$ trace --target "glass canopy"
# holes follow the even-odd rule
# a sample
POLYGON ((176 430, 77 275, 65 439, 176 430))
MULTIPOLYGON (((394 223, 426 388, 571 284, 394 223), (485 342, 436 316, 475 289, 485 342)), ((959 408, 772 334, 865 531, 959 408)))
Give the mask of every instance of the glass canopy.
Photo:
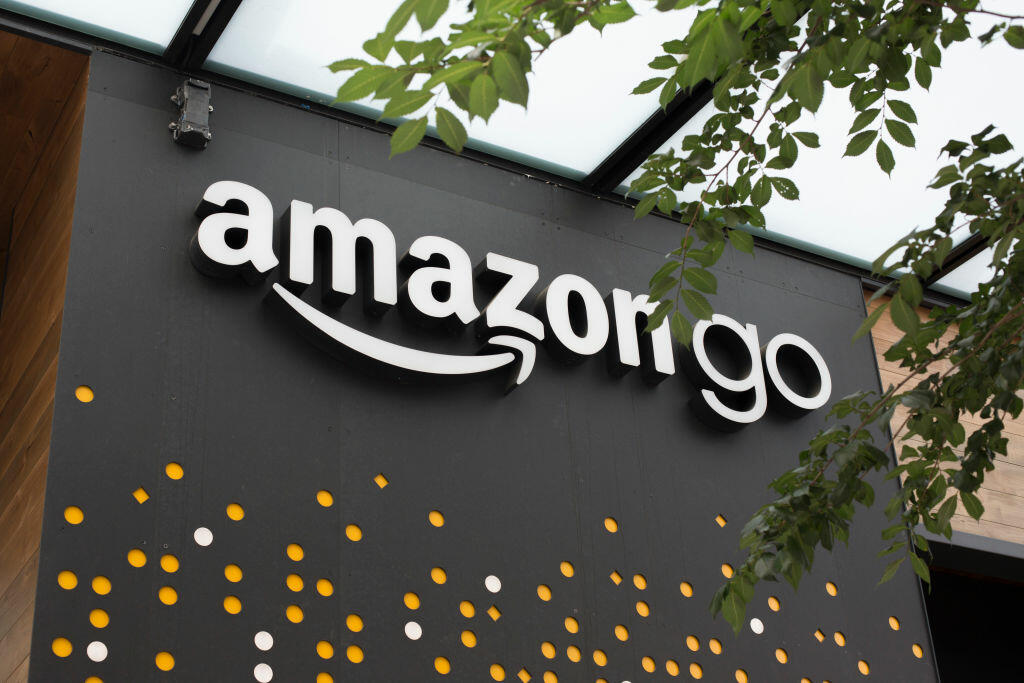
MULTIPOLYGON (((943 56, 943 68, 936 70, 929 92, 916 86, 897 97, 914 105, 920 123, 913 128, 917 144, 913 150, 889 141, 897 163, 890 179, 878 167, 872 150, 856 158, 843 158, 853 115, 845 92, 828 89, 816 117, 805 116, 790 129, 819 132, 821 147, 817 149, 800 148, 799 161, 792 170, 777 173, 791 177, 801 190, 800 200, 786 201, 776 197, 764 210, 769 230, 763 236, 866 268, 898 238, 913 229, 930 225, 948 197, 948 189, 935 190, 926 188, 936 171, 949 162, 938 155, 948 138, 967 139, 991 123, 1020 148, 1024 143, 1024 92, 1007 86, 1005 65, 1018 62, 1021 54, 1000 40, 983 48, 974 39, 951 47, 943 56)), ((966 265, 941 282, 946 290, 962 295, 972 293, 986 271, 966 265)), ((678 146, 684 136, 698 133, 715 110, 710 104, 690 120, 659 151, 678 146)), ((958 243, 968 237, 968 228, 962 228, 953 235, 958 243)), ((1020 155, 1013 151, 995 161, 1005 163, 1020 155)), ((620 188, 624 193, 639 169, 620 188)), ((976 21, 974 31, 982 32, 986 28, 976 21)))
POLYGON ((162 53, 171 40, 192 4, 191 0, 0 0, 0 8, 5 9, 155 53, 162 53))
MULTIPOLYGON (((602 35, 588 25, 580 27, 541 56, 529 78, 531 91, 528 111, 504 102, 487 125, 478 119, 467 125, 472 147, 576 179, 584 177, 657 109, 657 93, 639 96, 629 94, 648 71, 646 64, 660 52, 660 43, 684 35, 696 11, 661 13, 654 10, 654 2, 634 2, 640 17, 622 25, 607 25, 602 35)), ((239 8, 206 62, 206 68, 329 104, 348 74, 332 74, 325 65, 343 57, 365 57, 361 44, 381 30, 399 2, 395 0, 246 0, 239 8)), ((367 101, 343 107, 377 118, 383 104, 367 101)), ((465 3, 452 3, 458 6, 443 17, 437 26, 447 26, 465 15, 465 3)), ((406 30, 407 38, 419 38, 419 28, 413 23, 406 30)))

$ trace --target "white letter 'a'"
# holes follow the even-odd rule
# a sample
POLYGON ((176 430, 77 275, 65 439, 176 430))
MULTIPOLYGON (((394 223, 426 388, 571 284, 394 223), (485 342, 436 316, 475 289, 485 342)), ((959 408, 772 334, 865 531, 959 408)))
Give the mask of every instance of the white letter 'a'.
POLYGON ((190 255, 195 266, 203 273, 218 277, 229 277, 237 273, 251 283, 256 282, 279 263, 273 248, 273 209, 270 201, 262 192, 248 185, 234 181, 217 181, 207 189, 195 212, 203 219, 190 247, 190 255), (230 231, 244 231, 244 241, 235 247, 227 241, 230 231))
POLYGON ((447 239, 435 236, 424 236, 415 240, 402 260, 402 265, 416 268, 403 287, 403 295, 416 311, 427 318, 443 320, 452 325, 466 325, 478 317, 479 313, 474 301, 472 265, 468 254, 457 244, 447 239), (447 266, 421 265, 432 262, 435 256, 447 262, 447 266), (442 298, 438 296, 440 290, 446 290, 447 296, 442 298))

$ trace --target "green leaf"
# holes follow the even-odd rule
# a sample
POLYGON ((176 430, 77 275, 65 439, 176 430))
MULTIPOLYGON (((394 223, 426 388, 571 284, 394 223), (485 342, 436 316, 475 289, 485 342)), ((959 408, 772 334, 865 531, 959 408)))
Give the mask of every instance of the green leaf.
POLYGON ((791 25, 796 21, 798 14, 796 7, 791 0, 771 0, 770 6, 772 16, 780 26, 787 26, 791 25))
POLYGON ((844 156, 858 156, 864 152, 871 144, 877 136, 877 130, 867 130, 859 133, 852 138, 848 144, 844 156))
POLYGON ((787 178, 781 177, 771 177, 770 182, 775 189, 784 199, 791 200, 795 200, 799 198, 799 190, 793 181, 787 178))
POLYGON ((870 331, 887 307, 888 303, 879 306, 869 314, 858 328, 853 337, 854 341, 865 335, 870 331))
POLYGON ((365 67, 356 72, 343 83, 337 92, 336 102, 341 102, 358 100, 373 94, 381 84, 393 74, 392 68, 380 65, 365 67))
POLYGON ((412 149, 421 141, 426 131, 427 123, 427 117, 421 117, 421 118, 410 120, 403 123, 396 129, 392 135, 390 149, 390 157, 403 153, 412 149))
POLYGON ((388 103, 381 114, 381 118, 395 118, 415 112, 429 102, 433 95, 430 91, 408 91, 392 98, 388 103))
POLYGON ((911 551, 909 555, 915 573, 926 583, 930 583, 930 573, 927 565, 922 558, 912 551, 911 551))
POLYGON ((466 130, 462 123, 455 115, 445 108, 439 107, 436 110, 436 127, 439 135, 448 147, 457 152, 461 152, 468 138, 466 130))
POLYGON ((519 61, 508 52, 498 52, 493 58, 491 63, 492 73, 499 89, 501 98, 513 103, 519 104, 525 107, 527 103, 529 94, 529 87, 524 73, 519 61))
POLYGON ((954 496, 947 499, 941 506, 936 514, 940 528, 944 528, 950 521, 956 509, 957 500, 955 496, 954 496))
POLYGON ((690 88, 705 79, 713 77, 718 62, 719 54, 709 27, 704 29, 695 35, 691 34, 691 46, 690 51, 677 76, 679 83, 685 88, 690 88))
POLYGON ((919 58, 915 60, 915 78, 920 85, 927 90, 930 86, 932 79, 931 67, 922 59, 919 58))
POLYGON ((730 242, 734 248, 744 253, 753 254, 754 248, 754 241, 753 236, 741 230, 732 229, 728 233, 728 237, 730 242))
POLYGON ((644 81, 637 85, 632 92, 632 94, 643 94, 651 92, 667 80, 665 77, 655 77, 644 81))
POLYGON ((857 73, 865 63, 870 48, 873 43, 869 38, 862 36, 851 45, 846 57, 845 66, 850 73, 857 73))
POLYGON ((1017 49, 1024 49, 1024 27, 1017 25, 1009 27, 1004 34, 1004 38, 1009 45, 1017 49))
POLYGON ((405 0, 394 12, 387 22, 384 33, 393 39, 408 23, 412 17, 417 4, 422 0, 405 0))
POLYGON ((888 108, 898 117, 910 123, 917 123, 917 118, 916 113, 910 104, 899 100, 888 100, 887 103, 888 108))
POLYGON ((887 175, 891 175, 895 162, 892 152, 888 145, 883 140, 879 140, 876 147, 876 159, 880 167, 887 175))
POLYGON ((691 324, 676 310, 672 315, 670 322, 670 329, 674 337, 685 346, 689 347, 692 340, 693 328, 691 324))
POLYGON ((689 284, 699 291, 710 294, 715 294, 717 291, 717 279, 711 272, 703 268, 697 267, 683 269, 682 274, 689 284))
POLYGON ((332 72, 337 73, 343 71, 358 69, 370 65, 365 60, 359 59, 351 58, 333 62, 328 67, 332 72))
POLYGON ((448 8, 449 0, 417 0, 415 4, 415 13, 417 21, 424 32, 433 27, 448 8))
POLYGON ((442 83, 456 82, 466 80, 471 76, 475 74, 483 68, 482 62, 475 60, 467 60, 454 63, 447 67, 432 74, 423 85, 423 90, 430 90, 435 86, 442 83))
POLYGON ((879 585, 887 582, 894 577, 898 569, 905 560, 906 556, 903 556, 890 563, 886 568, 879 582, 879 585))
POLYGON ((632 7, 626 2, 620 2, 615 4, 605 5, 600 5, 596 11, 591 15, 592 23, 599 29, 608 24, 621 23, 629 20, 636 14, 632 7))
POLYGON ((889 308, 892 321, 900 330, 913 336, 919 330, 920 320, 915 311, 906 303, 902 297, 897 296, 891 299, 889 308))
POLYGON ((699 319, 710 320, 713 314, 713 309, 705 297, 698 292, 692 290, 682 289, 680 295, 688 309, 699 319))
POLYGON ((768 177, 762 175, 753 187, 750 198, 753 205, 759 208, 765 206, 770 200, 772 192, 772 184, 768 177))
POLYGON ((745 617, 745 605, 736 591, 729 591, 723 600, 722 609, 723 616, 729 624, 733 627, 734 631, 738 634, 743 625, 745 617))
POLYGON ((641 198, 636 207, 634 213, 634 219, 640 218, 650 213, 654 208, 658 200, 658 193, 651 193, 641 198))
POLYGON ((496 109, 498 105, 498 89, 493 79, 487 73, 481 73, 475 77, 470 88, 469 97, 469 111, 471 115, 479 116, 487 121, 496 109))
POLYGON ((381 33, 376 36, 368 40, 363 43, 363 49, 366 53, 375 58, 379 61, 384 62, 394 43, 394 37, 385 33, 381 33))
POLYGON ((966 511, 973 519, 978 520, 980 519, 984 511, 984 507, 978 497, 972 493, 964 491, 960 491, 960 497, 966 511))
POLYGON ((856 132, 862 129, 872 122, 877 117, 881 110, 880 108, 871 108, 863 111, 856 116, 848 132, 851 134, 856 132))
POLYGON ((890 119, 885 121, 885 126, 894 140, 902 145, 909 147, 914 147, 916 143, 914 136, 909 126, 905 122, 890 119))
POLYGON ((823 97, 824 87, 823 80, 819 72, 812 62, 806 60, 797 70, 790 87, 790 92, 793 98, 804 108, 812 112, 816 112, 820 106, 823 97))
POLYGON ((795 132, 793 134, 801 143, 810 148, 816 148, 820 147, 819 139, 817 134, 809 132, 795 132))
POLYGON ((923 297, 923 289, 920 281, 913 273, 908 273, 900 277, 899 286, 899 296, 907 302, 911 306, 915 307, 921 304, 923 297))

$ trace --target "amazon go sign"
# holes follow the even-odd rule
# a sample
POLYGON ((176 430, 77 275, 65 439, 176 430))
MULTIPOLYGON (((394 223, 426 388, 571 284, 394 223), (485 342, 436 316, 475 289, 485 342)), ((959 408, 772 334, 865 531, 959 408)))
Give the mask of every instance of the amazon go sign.
POLYGON ((209 185, 195 213, 202 219, 190 247, 191 262, 204 274, 219 277, 240 276, 253 285, 281 264, 280 281, 272 285, 268 299, 290 315, 316 343, 344 358, 371 363, 397 377, 467 377, 506 370, 509 390, 527 381, 534 367, 537 343, 542 342, 552 355, 568 364, 605 352, 610 372, 619 377, 638 367, 652 385, 677 373, 677 361, 699 390, 691 404, 699 416, 720 428, 734 429, 759 420, 771 402, 790 414, 801 414, 824 406, 832 392, 829 371, 820 353, 806 340, 792 333, 777 334, 762 346, 756 327, 720 314, 695 324, 691 348, 678 353, 666 322, 648 334, 641 333, 656 305, 645 295, 614 288, 604 297, 589 281, 575 274, 557 274, 530 304, 526 301, 541 277, 537 265, 490 252, 475 267, 466 251, 453 241, 435 235, 416 238, 399 260, 394 235, 382 222, 366 217, 354 222, 335 208, 315 208, 308 203, 294 199, 282 217, 281 260, 274 248, 275 212, 269 199, 261 191, 240 182, 222 181, 209 185), (342 306, 362 286, 365 313, 380 317, 396 306, 421 325, 435 325, 457 330, 473 323, 483 346, 476 355, 444 354, 397 344, 350 327, 299 297, 314 280, 314 254, 321 249, 322 306, 342 306), (473 283, 482 282, 498 292, 481 307, 473 283), (409 275, 400 284, 398 266, 409 275))

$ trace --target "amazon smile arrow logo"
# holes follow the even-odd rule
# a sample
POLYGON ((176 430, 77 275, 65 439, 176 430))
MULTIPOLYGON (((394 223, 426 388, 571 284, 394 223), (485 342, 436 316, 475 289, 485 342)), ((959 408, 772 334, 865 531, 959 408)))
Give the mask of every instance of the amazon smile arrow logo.
MULTIPOLYGON (((638 367, 651 385, 675 374, 677 359, 698 390, 691 404, 699 416, 724 429, 734 429, 761 419, 771 401, 788 413, 801 414, 825 405, 831 393, 831 378, 823 357, 813 345, 795 334, 779 333, 761 348, 756 327, 719 314, 695 324, 691 348, 677 352, 666 321, 649 334, 640 334, 657 303, 617 288, 604 297, 587 279, 568 273, 557 275, 536 297, 531 314, 522 305, 540 279, 537 265, 491 252, 474 268, 468 254, 458 244, 439 236, 418 237, 399 260, 394 235, 381 221, 365 218, 353 222, 339 210, 292 200, 282 219, 283 266, 281 281, 273 285, 267 297, 285 310, 316 343, 339 355, 369 361, 394 372, 429 377, 473 377, 506 369, 510 375, 507 391, 521 385, 530 377, 536 362, 536 343, 542 341, 551 354, 565 363, 578 363, 605 350, 611 375, 621 376, 638 367), (314 255, 319 235, 330 248, 322 257, 322 301, 331 306, 343 305, 357 290, 357 249, 368 256, 362 268, 366 314, 380 317, 397 305, 424 324, 458 329, 473 323, 486 345, 474 356, 430 352, 382 340, 345 324, 299 298, 314 279, 314 255), (729 377, 712 364, 707 348, 717 345, 745 357, 747 367, 740 377, 729 377), (476 306, 475 281, 498 290, 482 311, 476 306), (396 264, 412 273, 399 288, 396 264)), ((202 219, 189 248, 191 260, 198 270, 215 278, 240 276, 255 285, 280 264, 274 249, 274 212, 271 202, 261 191, 237 181, 218 181, 208 187, 195 213, 202 219)))

